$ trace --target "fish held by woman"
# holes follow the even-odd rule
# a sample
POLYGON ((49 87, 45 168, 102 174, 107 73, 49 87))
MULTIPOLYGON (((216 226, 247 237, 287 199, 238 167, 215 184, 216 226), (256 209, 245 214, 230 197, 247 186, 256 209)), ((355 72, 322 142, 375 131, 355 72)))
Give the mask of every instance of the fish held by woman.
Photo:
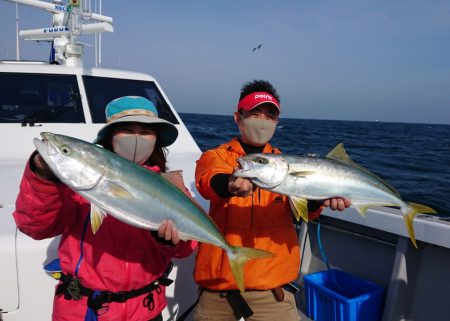
POLYGON ((65 184, 93 204, 91 208, 91 225, 93 233, 97 232, 106 216, 110 215, 124 222, 144 229, 157 230, 161 222, 168 219, 172 220, 177 229, 181 239, 191 239, 215 245, 225 250, 228 256, 231 268, 237 284, 241 292, 245 291, 244 286, 243 265, 251 259, 272 257, 272 253, 263 250, 233 246, 225 240, 210 217, 193 198, 183 183, 181 171, 177 171, 160 174, 148 170, 139 165, 101 147, 72 137, 45 132, 41 134, 42 140, 35 138, 34 143, 38 151, 56 176, 65 184))
POLYGON ((345 151, 343 144, 338 144, 326 157, 306 156, 292 156, 284 154, 251 154, 238 159, 241 168, 234 172, 234 176, 250 179, 255 185, 267 190, 289 196, 290 203, 297 220, 301 218, 308 222, 307 200, 322 200, 337 197, 348 199, 363 217, 366 213, 367 209, 378 206, 389 206, 398 207, 402 212, 409 236, 413 244, 417 248, 413 224, 413 219, 417 213, 423 213, 436 214, 435 210, 425 205, 403 201, 399 193, 389 184, 368 170, 352 161, 345 151))

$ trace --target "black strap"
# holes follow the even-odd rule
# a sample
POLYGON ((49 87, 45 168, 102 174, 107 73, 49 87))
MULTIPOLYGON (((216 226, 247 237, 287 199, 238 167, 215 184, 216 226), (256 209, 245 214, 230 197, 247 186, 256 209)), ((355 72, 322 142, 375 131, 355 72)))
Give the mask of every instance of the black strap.
POLYGON ((135 290, 114 292, 108 291, 95 291, 86 287, 81 284, 79 279, 70 275, 61 274, 62 283, 59 284, 56 291, 56 295, 64 294, 64 298, 70 300, 70 299, 79 300, 84 296, 88 297, 88 307, 94 310, 98 310, 102 308, 105 303, 116 302, 124 302, 130 299, 146 294, 148 295, 143 300, 143 305, 150 310, 154 309, 153 291, 161 294, 161 285, 166 286, 170 285, 174 281, 168 278, 173 266, 172 262, 170 262, 163 275, 149 284, 141 288, 135 290))
POLYGON ((199 294, 196 301, 176 320, 179 321, 184 321, 192 311, 198 303, 201 295, 203 291, 206 291, 218 293, 221 298, 225 298, 232 309, 234 315, 237 321, 242 318, 247 318, 253 315, 253 312, 245 300, 242 296, 239 290, 223 291, 213 291, 206 289, 200 289, 199 294))
MULTIPOLYGON (((241 318, 247 318, 254 314, 253 313, 253 312, 241 294, 240 291, 236 290, 237 291, 228 291, 224 293, 224 296, 228 302, 233 311, 235 317, 237 321, 241 318)), ((221 295, 222 297, 222 292, 221 295)))

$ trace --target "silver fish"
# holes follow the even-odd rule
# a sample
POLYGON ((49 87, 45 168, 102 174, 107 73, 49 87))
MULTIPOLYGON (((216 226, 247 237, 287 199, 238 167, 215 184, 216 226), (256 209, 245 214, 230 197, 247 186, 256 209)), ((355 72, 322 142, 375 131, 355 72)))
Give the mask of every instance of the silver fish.
POLYGON ((181 239, 190 239, 212 244, 225 250, 228 256, 231 268, 237 284, 240 290, 244 291, 243 265, 250 259, 271 257, 272 253, 262 250, 232 246, 226 242, 214 223, 208 215, 192 197, 184 185, 180 171, 161 174, 152 172, 105 149, 93 144, 71 137, 45 132, 40 134, 43 140, 34 139, 34 143, 38 151, 56 176, 65 184, 91 202, 91 226, 94 233, 98 230, 107 214, 111 215, 125 223, 149 230, 156 230, 164 219, 172 220, 178 231, 181 239))
POLYGON ((417 247, 413 226, 413 218, 418 213, 426 213, 437 214, 434 210, 427 206, 415 203, 409 203, 402 200, 400 194, 389 184, 368 170, 353 162, 347 154, 342 144, 338 144, 325 158, 309 156, 300 157, 281 154, 251 154, 238 159, 241 169, 237 170, 233 175, 237 177, 249 178, 252 182, 261 188, 288 196, 294 213, 297 219, 303 218, 306 222, 308 219, 307 200, 322 200, 337 197, 348 199, 363 217, 368 208, 379 206, 392 206, 400 208, 404 216, 405 223, 411 240, 414 246, 417 247))

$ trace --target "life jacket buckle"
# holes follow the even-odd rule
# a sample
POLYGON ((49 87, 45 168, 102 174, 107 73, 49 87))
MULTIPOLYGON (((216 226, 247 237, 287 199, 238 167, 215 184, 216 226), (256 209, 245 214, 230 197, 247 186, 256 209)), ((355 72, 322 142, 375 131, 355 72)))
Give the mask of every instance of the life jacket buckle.
POLYGON ((68 284, 67 288, 67 292, 73 300, 81 300, 82 298, 82 296, 80 292, 80 281, 78 278, 74 277, 73 277, 68 284))
POLYGON ((106 302, 105 297, 105 295, 101 293, 100 293, 96 295, 95 294, 88 297, 88 299, 87 304, 89 308, 95 311, 97 311, 103 308, 103 304, 106 302))

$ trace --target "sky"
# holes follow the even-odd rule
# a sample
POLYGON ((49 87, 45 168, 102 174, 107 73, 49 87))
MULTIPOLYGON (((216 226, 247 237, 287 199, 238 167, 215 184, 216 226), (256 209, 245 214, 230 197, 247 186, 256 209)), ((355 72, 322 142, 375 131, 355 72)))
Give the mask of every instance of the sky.
MULTIPOLYGON (((102 67, 137 71, 150 74, 156 78, 178 112, 229 115, 235 111, 241 85, 256 78, 268 80, 276 87, 281 97, 281 117, 305 119, 377 121, 443 124, 450 124, 450 0, 288 0, 284 1, 248 0, 179 0, 103 1, 103 14, 113 17, 114 34, 103 34, 102 67), (261 49, 253 50, 258 44, 262 44, 261 49)), ((0 0, 0 59, 15 59, 15 4, 0 0)), ((50 28, 50 14, 40 10, 19 5, 20 29, 50 28)), ((45 43, 26 42, 21 40, 21 59, 47 60, 49 46, 45 43)), ((93 47, 86 47, 85 67, 93 66, 93 47)), ((93 43, 93 37, 83 37, 82 42, 93 43)))

